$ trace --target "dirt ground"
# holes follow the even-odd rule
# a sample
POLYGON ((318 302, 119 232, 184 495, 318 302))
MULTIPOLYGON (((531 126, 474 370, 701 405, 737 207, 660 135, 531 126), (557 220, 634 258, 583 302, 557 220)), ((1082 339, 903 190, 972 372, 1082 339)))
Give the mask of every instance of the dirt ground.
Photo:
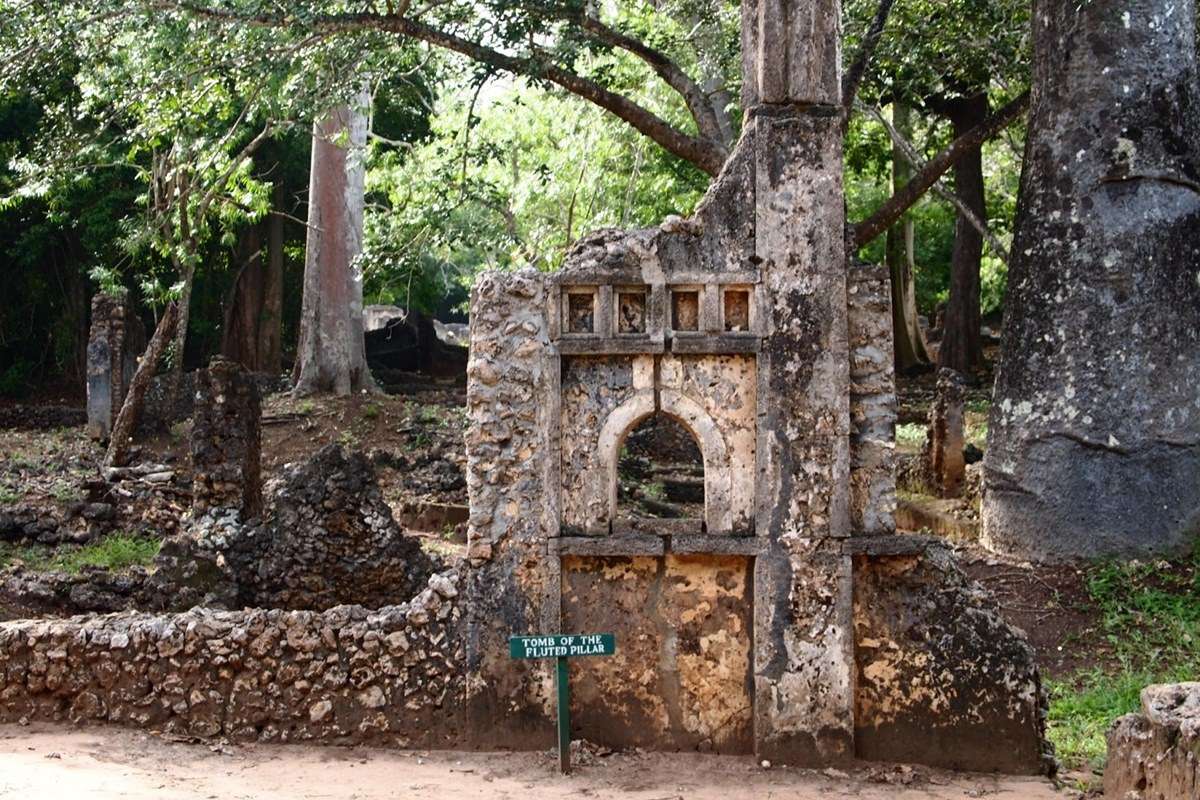
POLYGON ((1070 797, 1043 779, 960 774, 882 766, 865 767, 850 774, 833 770, 763 769, 749 758, 672 754, 631 753, 589 758, 568 777, 559 776, 550 753, 487 753, 415 752, 354 748, 319 748, 303 746, 211 746, 169 741, 143 733, 114 728, 86 729, 0 725, 0 798, 31 798, 192 800, 202 798, 273 800, 403 800, 476 798, 537 800, 567 797, 626 798, 641 800, 824 800, 835 797, 868 800, 954 800, 985 797, 1000 800, 1033 800, 1070 797))

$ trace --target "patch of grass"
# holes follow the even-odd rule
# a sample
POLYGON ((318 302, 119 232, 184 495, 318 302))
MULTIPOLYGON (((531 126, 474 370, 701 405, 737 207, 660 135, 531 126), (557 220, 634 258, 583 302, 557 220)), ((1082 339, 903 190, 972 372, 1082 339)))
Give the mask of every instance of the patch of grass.
POLYGON ((40 545, 17 545, 9 543, 0 543, 0 568, 11 566, 18 561, 31 570, 40 572, 55 571, 77 574, 86 566, 95 566, 117 571, 133 566, 149 566, 157 554, 161 544, 158 539, 117 532, 81 547, 71 546, 48 547, 40 545))
POLYGON ((309 399, 304 399, 297 403, 295 409, 295 413, 305 416, 311 415, 315 409, 315 404, 313 400, 309 399))
POLYGON ((1140 690, 1148 684, 1192 680, 1200 673, 1200 542, 1189 558, 1180 562, 1154 561, 1107 562, 1091 566, 1087 572, 1088 593, 1101 613, 1100 629, 1117 665, 1109 669, 1093 668, 1064 681, 1050 682, 1049 734, 1062 761, 1070 766, 1103 767, 1106 729, 1118 716, 1138 710, 1140 690))
POLYGON ((344 448, 349 449, 357 449, 359 445, 359 439, 351 430, 344 430, 339 435, 337 439, 338 443, 344 448))
POLYGON ((664 501, 666 497, 665 485, 661 482, 650 482, 642 485, 642 492, 644 496, 650 499, 658 501, 664 501))
POLYGON ((965 408, 967 412, 979 414, 986 416, 990 411, 991 401, 988 399, 970 399, 965 402, 965 408))
POLYGON ((12 504, 20 500, 24 496, 17 492, 9 486, 5 484, 0 484, 0 503, 5 505, 12 504))
POLYGON ((896 443, 898 447, 920 449, 924 444, 926 437, 927 428, 924 424, 916 423, 896 424, 896 443))
POLYGON ((161 543, 156 539, 123 533, 113 533, 82 547, 70 550, 60 550, 53 560, 58 569, 72 574, 77 573, 85 566, 101 567, 116 571, 133 566, 148 566, 158 553, 161 543))
POLYGON ((363 407, 361 413, 361 417, 366 420, 373 420, 379 417, 382 411, 382 406, 378 403, 372 402, 363 407))

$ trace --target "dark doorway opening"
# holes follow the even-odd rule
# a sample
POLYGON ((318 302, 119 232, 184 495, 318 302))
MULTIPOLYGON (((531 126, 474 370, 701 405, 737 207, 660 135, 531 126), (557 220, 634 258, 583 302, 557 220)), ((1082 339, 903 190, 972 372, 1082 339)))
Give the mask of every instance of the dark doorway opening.
POLYGON ((620 452, 618 467, 617 518, 704 519, 704 464, 699 444, 690 432, 677 420, 659 411, 643 420, 628 434, 620 452))

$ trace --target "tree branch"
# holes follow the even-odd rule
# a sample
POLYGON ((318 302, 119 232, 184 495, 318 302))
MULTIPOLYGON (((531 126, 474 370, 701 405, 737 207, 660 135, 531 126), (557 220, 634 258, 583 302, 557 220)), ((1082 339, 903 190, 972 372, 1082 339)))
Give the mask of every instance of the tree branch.
MULTIPOLYGON (((411 18, 370 13, 347 13, 315 16, 306 24, 314 32, 329 34, 373 29, 392 33, 425 42, 508 72, 539 80, 546 80, 610 112, 673 154, 712 175, 720 171, 726 156, 724 148, 713 141, 684 133, 644 107, 572 71, 535 57, 510 55, 465 39, 411 18)), ((183 0, 150 0, 150 7, 164 11, 183 11, 197 17, 223 23, 288 29, 295 24, 293 20, 277 14, 246 14, 228 9, 215 8, 183 0)))
POLYGON ((582 28, 600 41, 627 51, 644 62, 666 83, 679 93, 697 124, 700 135, 711 142, 718 143, 722 150, 727 152, 727 146, 712 101, 703 88, 665 54, 640 41, 615 30, 593 17, 584 16, 579 21, 582 28))
POLYGON ((895 0, 880 0, 876 13, 860 45, 859 51, 843 78, 842 93, 841 129, 844 137, 848 125, 856 97, 868 65, 881 37, 889 15, 895 0))
MULTIPOLYGON (((1007 249, 991 231, 983 220, 956 194, 945 188, 940 178, 931 187, 934 192, 952 204, 958 211, 988 242, 995 255, 1007 264, 1009 257, 1007 249)), ((893 143, 902 154, 904 158, 914 169, 919 171, 924 168, 925 162, 920 158, 912 144, 906 140, 884 116, 877 107, 868 107, 858 103, 859 108, 866 111, 886 129, 893 143)))
POLYGON ((956 139, 940 153, 932 159, 901 189, 865 220, 850 226, 848 233, 848 250, 855 252, 884 232, 935 184, 939 178, 962 158, 1009 125, 1025 111, 1029 102, 1029 93, 1025 92, 971 130, 956 139))

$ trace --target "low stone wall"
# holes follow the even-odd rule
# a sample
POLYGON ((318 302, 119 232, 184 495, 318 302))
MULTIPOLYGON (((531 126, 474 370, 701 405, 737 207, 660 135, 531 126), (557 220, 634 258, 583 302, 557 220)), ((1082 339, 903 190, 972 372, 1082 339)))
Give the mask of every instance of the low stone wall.
POLYGON ((1110 728, 1107 738, 1108 755, 1104 778, 1105 797, 1116 800, 1192 800, 1200 796, 1200 682, 1148 686, 1141 693, 1142 712, 1121 717, 1110 728))
POLYGON ((450 570, 430 577, 427 587, 408 603, 371 610, 358 606, 339 606, 323 612, 254 609, 234 612, 197 609, 174 615, 128 613, 57 620, 27 620, 0 624, 0 722, 27 720, 120 723, 203 737, 225 736, 235 740, 361 742, 408 746, 451 747, 464 741, 460 714, 464 681, 458 573, 450 570))

